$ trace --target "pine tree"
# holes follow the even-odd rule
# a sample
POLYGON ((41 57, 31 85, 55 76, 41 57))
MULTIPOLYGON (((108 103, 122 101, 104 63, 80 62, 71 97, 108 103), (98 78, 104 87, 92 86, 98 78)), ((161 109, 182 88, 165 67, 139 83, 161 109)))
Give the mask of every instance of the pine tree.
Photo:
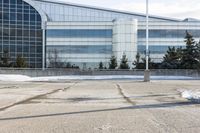
POLYGON ((182 48, 177 48, 177 49, 174 47, 170 48, 172 47, 168 47, 168 51, 167 52, 163 58, 163 60, 161 64, 161 68, 166 69, 176 69, 180 68, 181 59, 182 55, 182 48))
MULTIPOLYGON (((196 43, 198 55, 198 60, 200 63, 200 39, 198 43, 196 43)), ((197 68, 200 69, 200 66, 197 68)))
POLYGON ((197 56, 196 57, 198 62, 196 66, 197 69, 200 69, 200 41, 196 43, 197 51, 197 56))
POLYGON ((109 69, 116 69, 117 65, 118 66, 116 57, 115 56, 111 56, 109 65, 109 69))
POLYGON ((183 54, 181 60, 181 68, 186 69, 195 69, 199 68, 199 54, 198 49, 193 37, 190 33, 186 31, 186 38, 185 36, 186 47, 187 48, 183 49, 183 54))
POLYGON ((16 67, 21 68, 26 68, 27 66, 27 64, 25 60, 22 56, 18 55, 16 61, 16 67))
POLYGON ((128 63, 128 59, 127 59, 125 54, 123 54, 120 65, 120 69, 130 69, 128 63))
POLYGON ((67 62, 66 67, 67 68, 72 68, 72 66, 70 62, 67 62))
POLYGON ((104 67, 103 68, 103 63, 101 61, 99 64, 99 69, 103 69, 104 67))
POLYGON ((133 66, 134 65, 136 69, 140 69, 140 55, 141 54, 137 53, 135 58, 137 59, 133 62, 133 66))
POLYGON ((9 52, 8 50, 4 50, 3 52, 3 56, 1 58, 3 68, 4 67, 9 67, 10 66, 9 59, 10 61, 9 52))
MULTIPOLYGON (((144 58, 146 57, 142 58, 142 62, 140 68, 138 69, 145 69, 146 67, 146 58, 144 58)), ((154 69, 153 63, 154 64, 150 56, 149 55, 148 61, 149 65, 149 69, 154 69)))

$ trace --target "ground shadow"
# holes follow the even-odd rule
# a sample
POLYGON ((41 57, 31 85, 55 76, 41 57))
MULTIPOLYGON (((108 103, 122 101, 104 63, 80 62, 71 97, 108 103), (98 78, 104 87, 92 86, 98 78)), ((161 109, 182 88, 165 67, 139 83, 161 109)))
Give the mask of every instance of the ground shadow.
POLYGON ((0 121, 15 120, 31 119, 36 118, 52 117, 61 116, 73 115, 80 114, 85 114, 89 113, 104 112, 114 111, 125 110, 142 109, 148 109, 165 108, 170 108, 182 106, 195 105, 198 103, 195 103, 187 101, 188 102, 182 102, 168 103, 156 104, 142 105, 138 105, 125 107, 117 108, 104 109, 92 110, 82 111, 74 112, 58 113, 50 114, 38 115, 26 116, 12 117, 4 118, 0 118, 0 121))
MULTIPOLYGON (((92 101, 96 100, 94 101, 109 100, 121 99, 124 97, 120 96, 122 97, 118 96, 120 97, 105 98, 93 97, 83 97, 67 98, 58 98, 40 97, 39 100, 51 100, 66 101, 76 102, 87 101, 92 101)), ((155 94, 151 95, 143 95, 139 96, 141 95, 135 96, 130 96, 126 98, 141 98, 156 97, 167 97, 173 95, 179 95, 177 94, 170 94, 172 95, 168 94, 155 94)))

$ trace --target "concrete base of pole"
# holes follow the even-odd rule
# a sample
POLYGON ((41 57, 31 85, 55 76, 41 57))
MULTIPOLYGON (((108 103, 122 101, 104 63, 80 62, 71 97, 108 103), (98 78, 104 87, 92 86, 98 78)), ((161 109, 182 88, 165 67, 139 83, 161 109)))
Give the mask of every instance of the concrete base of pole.
POLYGON ((144 82, 150 82, 150 70, 145 70, 144 73, 144 82))

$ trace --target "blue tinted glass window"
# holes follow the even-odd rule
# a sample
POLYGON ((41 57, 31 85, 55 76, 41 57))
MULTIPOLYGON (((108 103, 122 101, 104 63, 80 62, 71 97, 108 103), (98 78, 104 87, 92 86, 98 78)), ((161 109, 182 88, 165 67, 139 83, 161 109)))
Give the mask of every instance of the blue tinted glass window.
POLYGON ((5 4, 9 4, 9 0, 3 0, 4 5, 5 4))
MULTIPOLYGON (((32 7, 27 3, 22 1, 23 0, 3 0, 2 3, 3 4, 0 9, 0 22, 2 26, 0 31, 0 42, 4 43, 0 43, 0 48, 1 46, 2 50, 8 49, 10 54, 12 52, 11 61, 15 61, 17 57, 17 55, 26 55, 27 61, 28 66, 41 66, 42 62, 30 62, 30 58, 33 58, 33 60, 37 60, 35 59, 38 58, 42 59, 42 35, 41 22, 41 18, 38 12, 32 7), (26 54, 30 52, 34 52, 36 53, 32 53, 36 56, 32 57, 28 54, 26 54), (30 41, 34 43, 30 45, 30 41), (33 65, 34 63, 39 65, 33 65)), ((2 51, 0 51, 0 54, 2 54, 2 51)))
POLYGON ((29 21, 29 14, 24 14, 24 19, 25 21, 29 21))
POLYGON ((10 21, 15 21, 16 19, 16 14, 14 13, 10 13, 10 21))
POLYGON ((60 53, 70 53, 85 54, 111 54, 112 52, 112 45, 70 45, 72 46, 68 45, 57 45, 55 46, 47 46, 47 51, 50 52, 55 50, 55 49, 60 53))
POLYGON ((16 0, 10 0, 10 4, 16 4, 16 0))
POLYGON ((22 4, 22 0, 17 0, 17 4, 20 4, 18 5, 22 4))
POLYGON ((3 16, 3 20, 9 20, 9 13, 4 13, 3 16))
POLYGON ((39 14, 37 14, 37 21, 41 22, 39 21, 41 21, 41 18, 39 14))
MULTIPOLYGON (((172 30, 173 29, 169 30, 149 30, 149 37, 152 38, 184 38, 186 33, 186 30, 172 30)), ((200 30, 187 30, 190 33, 195 37, 200 37, 200 30)), ((138 38, 145 38, 146 36, 146 30, 138 30, 138 38)))
MULTIPOLYGON (((150 45, 149 48, 150 54, 165 54, 167 51, 169 47, 171 47, 180 48, 180 47, 184 48, 186 46, 175 46, 165 45, 161 46, 159 45, 153 46, 155 45, 150 45)), ((143 53, 145 53, 146 47, 145 45, 138 45, 138 52, 143 53)))
POLYGON ((112 38, 112 30, 106 29, 87 29, 89 30, 83 29, 64 29, 66 30, 58 29, 53 29, 51 30, 47 30, 47 36, 49 37, 53 37, 58 38, 56 37, 60 38, 67 37, 71 38, 69 37, 90 38, 112 38))
POLYGON ((10 10, 11 12, 16 10, 16 7, 15 9, 16 5, 17 4, 10 4, 10 10))
POLYGON ((32 14, 31 13, 30 18, 31 23, 32 21, 35 22, 36 20, 36 18, 34 14, 32 14))

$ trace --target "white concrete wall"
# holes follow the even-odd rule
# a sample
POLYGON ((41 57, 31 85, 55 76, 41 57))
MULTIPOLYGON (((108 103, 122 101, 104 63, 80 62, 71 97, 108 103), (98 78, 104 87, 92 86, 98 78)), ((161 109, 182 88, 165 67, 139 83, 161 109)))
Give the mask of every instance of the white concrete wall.
POLYGON ((113 53, 116 57, 119 65, 121 60, 121 59, 124 53, 127 57, 129 62, 129 66, 132 67, 132 64, 135 59, 135 57, 137 53, 137 20, 133 19, 129 20, 123 19, 119 19, 121 20, 116 20, 114 21, 113 32, 113 53))

